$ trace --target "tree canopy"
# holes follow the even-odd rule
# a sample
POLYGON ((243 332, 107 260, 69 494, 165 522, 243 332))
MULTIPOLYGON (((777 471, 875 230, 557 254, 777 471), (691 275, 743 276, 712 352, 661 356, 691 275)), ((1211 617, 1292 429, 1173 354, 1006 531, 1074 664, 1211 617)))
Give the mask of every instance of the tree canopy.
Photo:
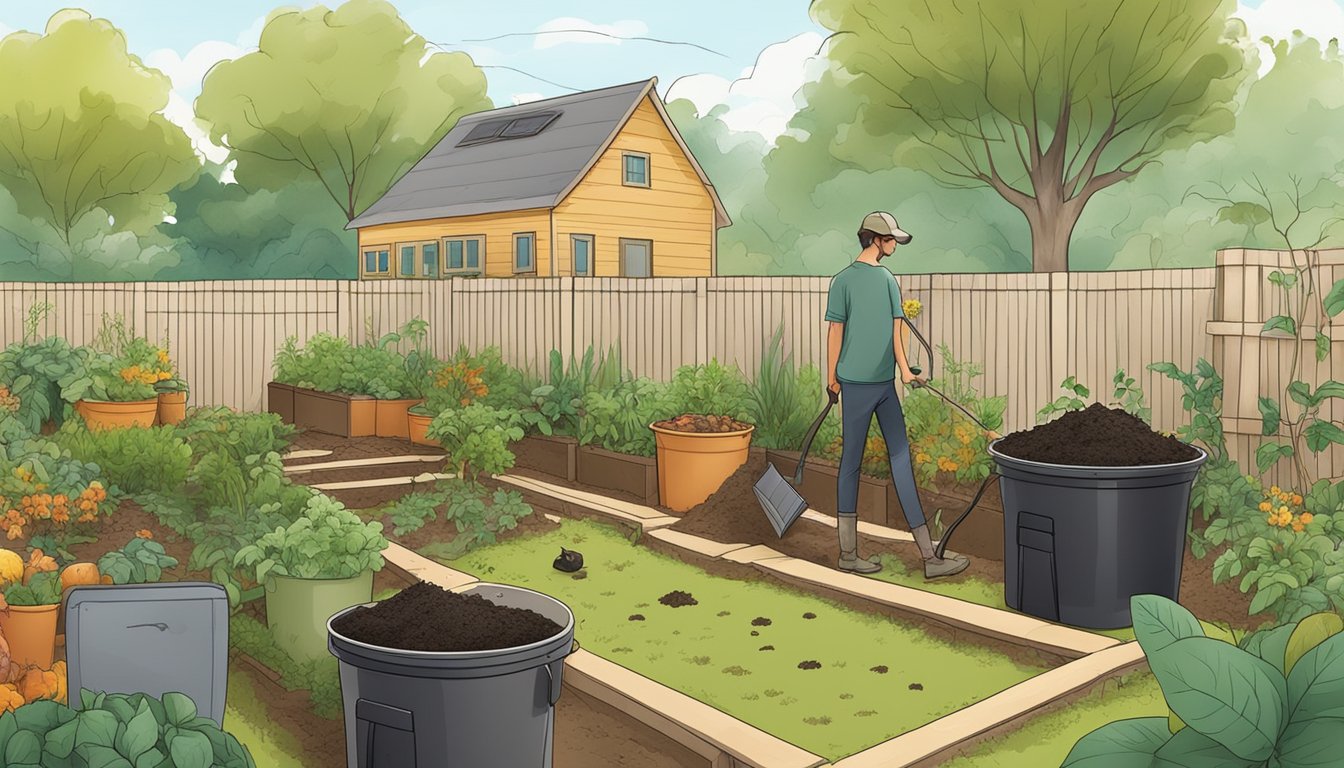
POLYGON ((272 13, 261 34, 259 50, 214 66, 207 74, 195 106, 198 117, 209 124, 211 140, 231 151, 237 181, 249 189, 278 190, 298 180, 316 180, 349 221, 374 202, 464 115, 491 108, 484 74, 465 53, 432 52, 390 4, 378 0, 351 0, 333 11, 321 6, 302 11, 283 9, 272 13))
POLYGON ((815 19, 834 32, 829 56, 855 77, 845 85, 865 100, 860 119, 869 134, 890 137, 890 150, 903 150, 896 159, 930 171, 947 185, 987 186, 1025 215, 1032 234, 1032 268, 1042 272, 1068 269, 1068 243, 1086 204, 1099 191, 1132 177, 1164 153, 1221 135, 1234 127, 1233 101, 1244 75, 1243 26, 1231 18, 1236 4, 1230 0, 1192 0, 1186 3, 1146 0, 1072 6, 1052 13, 1022 0, 988 3, 888 3, 881 0, 816 0, 812 8, 815 19))

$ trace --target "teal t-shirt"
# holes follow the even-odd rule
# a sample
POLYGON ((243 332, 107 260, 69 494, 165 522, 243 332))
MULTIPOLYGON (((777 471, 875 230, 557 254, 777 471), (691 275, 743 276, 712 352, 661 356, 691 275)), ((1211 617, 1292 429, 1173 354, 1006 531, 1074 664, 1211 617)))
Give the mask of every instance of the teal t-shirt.
POLYGON ((904 316, 899 285, 894 275, 883 266, 855 261, 835 275, 831 282, 824 320, 844 323, 843 339, 837 366, 837 379, 849 383, 879 383, 895 380, 896 363, 894 351, 893 320, 904 316))

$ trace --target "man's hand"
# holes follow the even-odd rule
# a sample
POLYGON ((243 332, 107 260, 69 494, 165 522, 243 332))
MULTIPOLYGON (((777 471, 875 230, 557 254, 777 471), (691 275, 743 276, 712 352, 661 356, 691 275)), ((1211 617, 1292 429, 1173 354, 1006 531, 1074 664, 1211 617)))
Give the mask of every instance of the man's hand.
POLYGON ((840 387, 837 379, 833 376, 828 378, 828 381, 826 389, 828 397, 833 403, 837 401, 840 391, 840 387))
POLYGON ((909 385, 915 382, 922 384, 927 382, 926 378, 917 375, 908 368, 904 368, 901 375, 903 384, 909 385))

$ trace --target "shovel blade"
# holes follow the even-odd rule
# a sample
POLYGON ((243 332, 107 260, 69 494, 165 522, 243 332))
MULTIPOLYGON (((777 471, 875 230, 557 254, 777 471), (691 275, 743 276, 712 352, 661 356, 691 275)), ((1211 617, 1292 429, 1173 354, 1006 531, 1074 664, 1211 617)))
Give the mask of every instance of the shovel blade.
POLYGON ((766 471, 754 485, 753 489, 766 515, 777 534, 781 539, 789 528, 803 513, 807 507, 806 502, 779 473, 773 464, 769 464, 766 471))

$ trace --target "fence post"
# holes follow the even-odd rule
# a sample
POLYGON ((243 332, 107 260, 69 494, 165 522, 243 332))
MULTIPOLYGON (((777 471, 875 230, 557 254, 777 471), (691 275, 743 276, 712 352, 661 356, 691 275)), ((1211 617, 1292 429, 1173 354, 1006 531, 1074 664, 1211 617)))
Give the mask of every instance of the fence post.
POLYGON ((1068 352, 1071 330, 1068 316, 1070 272, 1051 272, 1050 277, 1050 342, 1050 369, 1049 394, 1064 380, 1068 365, 1068 352))
POLYGON ((696 286, 694 303, 695 307, 695 365, 704 365, 708 363, 709 336, 708 321, 708 303, 707 292, 708 278, 702 277, 693 278, 696 286))
MULTIPOLYGON (((571 276, 564 276, 560 278, 559 325, 559 332, 556 339, 557 348, 561 356, 563 366, 567 365, 576 348, 575 335, 575 278, 571 276)), ((547 365, 543 363, 540 370, 540 375, 547 376, 547 365)))

